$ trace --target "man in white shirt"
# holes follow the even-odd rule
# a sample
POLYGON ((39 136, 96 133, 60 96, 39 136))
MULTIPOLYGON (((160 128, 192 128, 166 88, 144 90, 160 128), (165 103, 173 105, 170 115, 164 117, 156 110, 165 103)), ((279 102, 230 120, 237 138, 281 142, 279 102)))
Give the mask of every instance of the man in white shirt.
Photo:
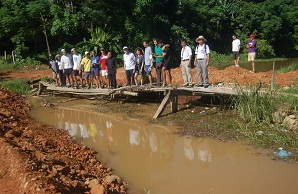
POLYGON ((62 49, 61 51, 62 55, 61 59, 62 65, 62 69, 64 74, 65 74, 67 82, 68 80, 69 86, 67 87, 71 87, 73 86, 72 71, 73 66, 72 63, 71 57, 70 55, 66 53, 65 49, 62 49))
POLYGON ((238 40, 236 34, 235 34, 233 35, 232 36, 232 40, 233 38, 232 45, 232 51, 233 55, 234 63, 236 67, 239 67, 239 63, 240 57, 239 53, 240 51, 240 43, 241 45, 239 38, 238 40))
POLYGON ((81 55, 78 53, 77 52, 75 48, 72 48, 71 50, 72 54, 73 66, 72 76, 74 81, 76 85, 75 87, 78 88, 78 79, 82 84, 82 78, 79 72, 80 65, 81 61, 81 55))
POLYGON ((191 67, 191 62, 192 52, 191 48, 187 45, 186 40, 182 40, 181 43, 182 48, 181 51, 181 56, 180 54, 181 60, 180 65, 182 72, 182 74, 184 82, 183 86, 190 86, 191 88, 192 84, 191 67))
POLYGON ((135 55, 133 53, 129 52, 128 48, 129 47, 125 46, 123 48, 124 53, 123 57, 124 61, 124 68, 126 72, 127 82, 127 86, 134 85, 135 85, 134 78, 135 61, 135 55))
POLYGON ((201 34, 196 40, 196 42, 199 44, 196 46, 195 53, 195 58, 194 65, 196 66, 198 75, 198 85, 199 87, 203 87, 203 85, 206 89, 209 85, 208 72, 208 68, 210 57, 210 50, 208 45, 204 43, 207 41, 201 34))

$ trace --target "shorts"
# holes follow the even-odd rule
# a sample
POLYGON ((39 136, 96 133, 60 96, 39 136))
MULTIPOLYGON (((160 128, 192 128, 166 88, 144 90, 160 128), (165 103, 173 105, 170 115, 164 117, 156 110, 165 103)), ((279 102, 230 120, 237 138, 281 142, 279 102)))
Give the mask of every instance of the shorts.
POLYGON ((73 70, 72 75, 75 76, 80 76, 79 70, 73 70))
POLYGON ((91 76, 91 72, 85 72, 84 75, 84 79, 89 79, 91 76))
POLYGON ((150 65, 145 65, 145 69, 146 75, 151 75, 151 69, 150 65))
POLYGON ((142 75, 144 75, 144 71, 142 70, 139 69, 141 68, 136 67, 135 72, 135 74, 140 75, 144 76, 142 75))
POLYGON ((107 70, 102 70, 101 73, 103 77, 109 76, 108 75, 107 70))
POLYGON ((233 58, 234 60, 238 59, 239 55, 240 56, 238 51, 233 51, 233 58))
POLYGON ((256 56, 256 53, 254 52, 250 53, 248 53, 248 61, 254 61, 256 56))
POLYGON ((91 76, 92 78, 96 76, 99 76, 100 68, 96 68, 92 67, 91 72, 91 76))
POLYGON ((68 69, 64 69, 64 72, 65 76, 69 76, 72 75, 72 69, 70 68, 68 69))
POLYGON ((59 78, 59 74, 56 72, 52 72, 52 75, 53 79, 58 79, 59 78))

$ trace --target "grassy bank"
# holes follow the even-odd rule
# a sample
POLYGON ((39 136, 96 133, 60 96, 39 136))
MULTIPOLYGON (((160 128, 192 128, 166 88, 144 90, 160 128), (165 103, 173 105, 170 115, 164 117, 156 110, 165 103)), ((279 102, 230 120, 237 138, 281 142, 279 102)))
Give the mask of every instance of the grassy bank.
POLYGON ((3 87, 15 92, 22 95, 25 95, 29 93, 31 89, 28 83, 28 80, 20 79, 16 80, 4 81, 0 83, 2 86, 3 87))
POLYGON ((241 96, 234 98, 235 113, 239 115, 241 119, 241 123, 237 121, 238 125, 236 132, 246 139, 254 143, 268 147, 284 147, 294 149, 298 149, 298 143, 297 139, 298 135, 298 129, 294 127, 290 127, 285 121, 289 115, 294 115, 298 120, 298 102, 297 97, 289 94, 295 94, 298 89, 298 85, 294 85, 292 90, 287 90, 288 95, 285 94, 285 90, 281 89, 279 90, 277 95, 276 91, 271 91, 268 87, 263 94, 255 87, 250 89, 254 91, 252 95, 243 91, 241 96))

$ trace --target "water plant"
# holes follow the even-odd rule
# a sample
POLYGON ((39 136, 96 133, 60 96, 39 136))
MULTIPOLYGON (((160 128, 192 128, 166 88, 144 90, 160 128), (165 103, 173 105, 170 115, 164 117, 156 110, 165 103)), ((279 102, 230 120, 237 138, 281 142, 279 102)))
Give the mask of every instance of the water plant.
MULTIPOLYGON (((297 138, 298 134, 298 130, 290 130, 285 127, 282 123, 274 121, 274 113, 279 112, 288 115, 292 114, 298 116, 298 103, 297 96, 287 94, 275 91, 271 91, 268 87, 262 90, 261 91, 259 86, 255 86, 248 89, 238 89, 241 95, 234 98, 234 109, 240 116, 244 120, 240 122, 237 120, 238 126, 235 130, 235 132, 245 139, 247 139, 251 142, 268 147, 274 147, 283 146, 291 148, 298 148, 298 143, 297 138)), ((294 88, 298 89, 298 85, 294 88)))

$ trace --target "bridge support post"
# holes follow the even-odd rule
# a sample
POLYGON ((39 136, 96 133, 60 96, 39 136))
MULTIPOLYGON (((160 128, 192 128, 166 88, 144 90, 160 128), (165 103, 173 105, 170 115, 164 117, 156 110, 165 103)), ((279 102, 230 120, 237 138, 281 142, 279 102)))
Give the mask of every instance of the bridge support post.
POLYGON ((178 94, 174 92, 171 90, 169 90, 165 96, 158 109, 153 117, 153 118, 157 119, 156 118, 160 117, 167 105, 168 104, 170 103, 171 109, 171 113, 174 113, 178 111, 178 94))

